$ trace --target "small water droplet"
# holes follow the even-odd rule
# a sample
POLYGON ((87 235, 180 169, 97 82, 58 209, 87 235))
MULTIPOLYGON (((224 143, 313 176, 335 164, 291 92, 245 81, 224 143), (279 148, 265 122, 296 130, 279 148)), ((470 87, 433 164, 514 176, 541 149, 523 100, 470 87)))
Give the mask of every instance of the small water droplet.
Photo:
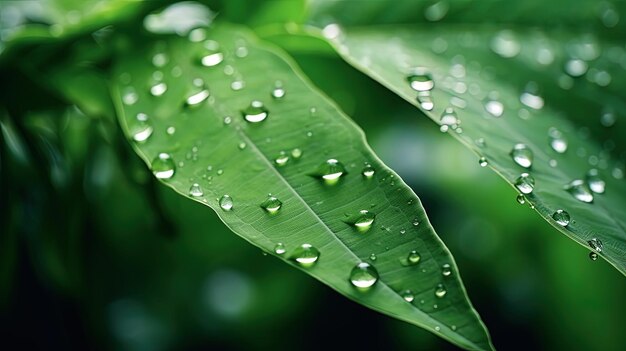
POLYGON ((579 77, 583 75, 587 72, 588 66, 588 64, 584 61, 580 59, 571 59, 566 62, 565 67, 565 72, 572 77, 579 77))
POLYGON ((350 281, 352 285, 358 288, 366 289, 372 287, 377 281, 379 277, 377 270, 370 264, 365 262, 361 262, 356 265, 352 270, 350 274, 350 281))
POLYGON ((597 238, 592 238, 592 239, 588 241, 589 246, 595 251, 599 253, 601 253, 603 249, 603 244, 601 240, 597 238))
POLYGON ((160 68, 165 66, 169 61, 169 59, 166 53, 156 53, 152 58, 152 63, 155 67, 160 68))
POLYGON ((435 289, 435 296, 439 298, 443 298, 447 293, 447 291, 444 285, 439 283, 435 289))
POLYGON ((293 251, 292 257, 296 262, 303 266, 307 267, 311 266, 316 263, 320 255, 320 251, 316 248, 310 244, 305 243, 300 246, 293 251))
POLYGON ((491 48, 493 52, 504 58, 511 58, 517 56, 521 50, 521 45, 512 31, 508 30, 502 30, 495 36, 491 42, 491 48))
POLYGON ((260 206, 270 214, 274 214, 278 212, 282 206, 282 202, 276 197, 271 195, 268 195, 268 196, 264 202, 262 202, 260 206))
POLYGON ((369 257, 370 260, 375 261, 376 261, 377 257, 375 253, 372 253, 369 257))
POLYGON ((479 158, 479 165, 482 167, 486 167, 488 164, 488 159, 487 161, 486 157, 483 156, 479 158))
POLYGON ((170 126, 166 129, 166 133, 171 136, 172 135, 174 135, 176 131, 176 128, 174 126, 170 126))
POLYGON ((201 187, 198 183, 193 183, 190 187, 189 191, 189 195, 193 197, 199 197, 203 196, 203 191, 201 187))
POLYGON ((460 123, 457 117, 457 115, 453 107, 447 107, 443 112, 440 118, 440 123, 442 126, 446 126, 450 128, 455 129, 458 125, 460 123))
POLYGON ((201 64, 206 67, 212 67, 217 65, 223 61, 224 57, 222 53, 220 52, 215 52, 211 49, 210 52, 204 55, 201 59, 201 64))
POLYGON ((497 100, 490 99, 485 102, 484 107, 486 111, 494 117, 500 117, 502 116, 504 111, 504 107, 503 103, 497 100))
POLYGON ((412 223, 413 225, 414 226, 418 226, 420 223, 418 218, 415 218, 412 223))
MULTIPOLYGON (((441 329, 441 327, 439 326, 435 326, 435 331, 440 331, 441 329)), ((434 305, 434 308, 437 308, 437 305, 434 305)))
POLYGON ((222 169, 218 169, 216 173, 218 174, 216 175, 222 175, 224 171, 222 169))
POLYGON ((414 299, 415 298, 413 292, 410 290, 406 290, 401 293, 403 299, 408 302, 411 303, 414 299))
POLYGON ((429 91, 420 91, 422 92, 418 92, 417 99, 417 101, 424 110, 431 111, 434 107, 434 101, 432 96, 429 91))
POLYGON ((163 95, 167 90, 167 84, 163 82, 161 82, 154 84, 150 89, 151 96, 152 95, 156 97, 163 95))
POLYGON ((446 264, 448 263, 442 265, 442 275, 445 276, 450 276, 452 272, 450 264, 446 264))
POLYGON ((174 161, 170 155, 166 153, 159 153, 157 157, 153 160, 152 165, 152 170, 154 175, 159 179, 169 179, 173 177, 175 172, 176 167, 174 161))
POLYGON ((206 89, 202 89, 199 91, 194 93, 187 98, 185 102, 187 106, 197 106, 201 103, 207 100, 210 95, 209 91, 206 89))
POLYGON ((440 20, 444 18, 447 13, 449 9, 449 5, 447 1, 438 1, 424 9, 424 16, 428 21, 435 22, 440 20))
POLYGON ((522 173, 516 180, 514 184, 517 189, 522 193, 524 194, 528 194, 532 193, 535 185, 535 182, 534 177, 527 173, 522 173))
POLYGON ((322 178, 327 184, 335 184, 340 178, 342 176, 347 173, 345 167, 342 163, 335 159, 329 159, 316 168, 318 169, 311 175, 322 178))
POLYGON ((200 42, 206 39, 206 30, 203 28, 196 28, 192 30, 189 33, 188 37, 191 42, 200 42))
POLYGON ((371 227, 375 219, 376 214, 367 210, 360 210, 358 213, 350 216, 346 219, 344 221, 349 224, 354 226, 358 231, 363 232, 368 231, 371 227))
POLYGON ((408 255, 407 258, 407 262, 411 265, 415 265, 420 262, 421 258, 421 256, 416 250, 412 250, 408 255))
POLYGON ((568 226, 570 222, 570 217, 569 213, 561 209, 558 209, 552 216, 552 217, 557 223, 558 224, 564 227, 568 226))
POLYGON ((526 199, 524 195, 522 194, 518 194, 516 198, 516 200, 519 204, 523 204, 522 205, 526 203, 526 199))
POLYGON ((134 105, 138 100, 138 96, 134 88, 130 87, 126 87, 128 88, 125 88, 122 96, 122 100, 124 104, 130 106, 130 105, 134 105))
POLYGON ((242 115, 247 122, 254 123, 262 122, 267 118, 269 113, 262 102, 254 99, 246 109, 242 111, 242 115))
POLYGON ((475 144, 478 146, 482 148, 486 147, 486 142, 484 138, 479 138, 475 140, 475 144))
POLYGON ((548 133, 550 138, 550 145, 552 149, 558 153, 562 153, 561 154, 566 152, 568 147, 568 143, 560 131, 555 128, 550 128, 548 133))
POLYGON ((131 132, 133 139, 137 142, 145 142, 151 136, 153 132, 153 128, 151 124, 147 115, 143 113, 136 114, 136 122, 131 128, 131 132))
POLYGON ((298 148, 294 148, 291 152, 291 156, 295 159, 299 159, 302 155, 302 150, 298 148))
POLYGON ((244 150, 247 146, 248 145, 244 142, 240 142, 238 145, 238 147, 240 150, 244 150))
POLYGON ((233 207, 234 204, 232 198, 228 195, 223 195, 219 200, 219 206, 225 211, 231 211, 233 207))
POLYGON ((605 192, 605 188, 606 184, 604 180, 600 177, 597 169, 592 169, 587 172, 586 178, 587 184, 592 192, 599 194, 601 194, 605 192))
POLYGON ((600 120, 601 125, 605 127, 611 127, 615 124, 616 120, 616 116, 613 110, 606 110, 602 112, 600 120))
POLYGON ((416 91, 431 91, 434 87, 434 81, 431 73, 425 68, 421 67, 416 67, 413 71, 407 78, 407 82, 408 81, 411 88, 416 91))
POLYGON ((513 159, 515 163, 522 167, 527 168, 531 168, 533 161, 533 154, 532 150, 522 143, 517 143, 519 144, 515 144, 510 154, 513 159))
POLYGON ((286 248, 284 244, 279 242, 279 243, 276 244, 274 248, 274 252, 279 255, 281 255, 285 253, 286 252, 286 248))
POLYGON ((369 179, 373 177, 375 173, 375 169, 369 164, 366 164, 361 173, 365 178, 369 179))
POLYGON ((232 122, 232 118, 229 116, 225 116, 227 117, 224 117, 223 123, 226 125, 228 125, 232 122))
POLYGON ((596 261, 598 257, 598 254, 595 252, 591 252, 589 253, 589 257, 592 261, 596 261))
POLYGON ((274 161, 277 166, 284 166, 289 160, 289 156, 285 151, 281 151, 274 161))
POLYGON ((565 186, 565 190, 568 192, 578 200, 582 202, 589 203, 593 202, 593 195, 582 180, 578 179, 573 181, 565 186))
POLYGON ((538 93, 538 88, 537 83, 531 82, 527 84, 526 89, 520 96, 520 102, 525 105, 533 109, 538 110, 542 109, 544 105, 544 100, 538 93))
POLYGON ((280 81, 276 81, 273 89, 271 93, 271 95, 274 99, 279 100, 283 98, 285 96, 286 92, 282 85, 282 82, 280 81))

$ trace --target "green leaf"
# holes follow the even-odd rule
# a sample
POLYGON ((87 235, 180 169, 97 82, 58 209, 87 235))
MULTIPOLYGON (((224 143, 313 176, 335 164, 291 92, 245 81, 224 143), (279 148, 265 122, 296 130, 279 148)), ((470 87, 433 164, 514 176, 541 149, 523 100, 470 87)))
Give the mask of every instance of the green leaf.
POLYGON ((133 44, 134 50, 121 53, 116 65, 112 92, 122 127, 131 140, 136 151, 167 185, 180 194, 211 207, 234 232, 263 250, 302 270, 360 304, 424 328, 464 348, 486 350, 492 348, 487 331, 469 302, 452 256, 431 227, 419 200, 407 185, 374 155, 358 127, 304 79, 292 62, 239 27, 222 25, 207 31, 207 41, 202 43, 175 36, 140 37, 133 44), (367 292, 358 289, 350 283, 351 270, 360 262, 370 262, 381 278, 367 292), (294 261, 294 255, 312 253, 301 248, 308 243, 320 251, 319 259, 311 266, 305 267, 294 261), (362 210, 370 211, 364 217, 375 215, 369 231, 359 231, 354 221, 366 227, 367 218, 353 217, 362 210), (422 256, 418 264, 410 265, 406 259, 413 249, 422 256), (161 83, 168 85, 165 92, 154 97, 150 88, 161 83), (278 84, 285 91, 283 98, 271 97, 278 84), (361 173, 368 163, 375 172, 369 179, 361 173), (415 295, 412 302, 404 301, 403 292, 408 289, 415 295), (342 172, 335 184, 322 177, 342 172), (445 286, 446 296, 436 297, 438 284, 445 286), (441 273, 447 263, 451 268, 450 276, 441 273), (274 251, 280 242, 287 252, 274 251), (169 178, 173 164, 176 172, 169 178))
MULTIPOLYGON (((450 24, 444 23, 429 25, 393 25, 346 28, 325 32, 341 55, 353 65, 422 110, 429 117, 443 126, 445 110, 451 106, 460 122, 450 127, 448 133, 485 159, 491 168, 513 186, 522 173, 529 173, 535 180, 534 190, 524 198, 548 222, 567 236, 598 254, 626 275, 626 187, 624 173, 626 142, 623 137, 625 131, 623 91, 626 87, 625 61, 626 53, 621 42, 605 39, 616 35, 615 28, 603 27, 593 4, 584 2, 587 12, 574 10, 583 30, 571 28, 560 30, 520 29, 513 23, 508 26, 485 24, 450 24), (527 168, 515 163, 510 152, 518 142, 526 145, 534 155, 532 166, 527 168), (425 73, 433 78, 434 88, 431 92, 423 86, 415 86, 426 91, 418 92, 409 83, 410 75, 425 73), (568 212, 571 219, 568 225, 562 226, 554 219, 560 209, 568 212), (592 192, 601 183, 589 172, 597 173, 606 191, 592 192), (568 186, 578 179, 583 185, 566 190, 568 186), (593 239, 603 242, 600 251, 593 239), (576 189, 583 193, 575 196, 576 189)), ((522 11, 518 22, 534 21, 522 11)), ((499 13, 503 4, 491 6, 490 13, 499 13)), ((476 20, 476 12, 470 11, 468 23, 476 20)), ((553 18, 557 24, 567 26, 572 24, 553 18)), ((545 4, 545 12, 553 13, 551 5, 545 4)), ((460 22, 462 17, 457 10, 456 19, 460 22)), ((536 10, 540 17, 544 11, 536 10)))

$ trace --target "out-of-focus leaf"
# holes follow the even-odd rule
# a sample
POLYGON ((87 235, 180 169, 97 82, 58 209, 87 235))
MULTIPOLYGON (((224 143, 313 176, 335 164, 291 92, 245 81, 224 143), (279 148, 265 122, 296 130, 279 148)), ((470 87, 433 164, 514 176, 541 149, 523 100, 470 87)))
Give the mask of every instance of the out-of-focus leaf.
POLYGON ((112 92, 122 126, 138 154, 164 183, 182 195, 211 207, 234 232, 269 253, 301 269, 346 296, 368 307, 424 328, 464 348, 484 350, 492 349, 487 331, 469 302, 453 259, 430 225, 419 200, 397 175, 382 164, 365 142, 362 132, 327 99, 310 86, 289 60, 239 27, 224 25, 205 31, 195 31, 188 39, 175 36, 159 36, 157 41, 137 38, 134 50, 122 53, 116 65, 112 92), (377 271, 378 281, 365 292, 351 284, 351 272, 358 263, 367 263, 377 271), (319 249, 319 259, 306 268, 296 261, 305 261, 301 249, 305 243, 319 249), (414 249, 421 257, 412 265, 407 258, 414 249), (368 164, 373 174, 363 171, 368 164), (267 202, 270 193, 277 199, 267 202))

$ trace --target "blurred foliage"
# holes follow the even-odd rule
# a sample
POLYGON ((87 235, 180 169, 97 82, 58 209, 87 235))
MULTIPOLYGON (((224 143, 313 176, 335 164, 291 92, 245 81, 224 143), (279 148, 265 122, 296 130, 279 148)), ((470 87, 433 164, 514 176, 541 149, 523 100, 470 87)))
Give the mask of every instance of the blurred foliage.
MULTIPOLYGON (((2 348, 17 345, 22 349, 80 349, 101 350, 288 349, 350 348, 359 349, 456 349, 429 333, 361 307, 238 239, 210 211, 158 185, 134 154, 113 119, 103 79, 111 58, 99 40, 107 38, 106 31, 90 36, 97 26, 51 38, 47 23, 35 17, 25 17, 26 31, 45 37, 46 44, 38 39, 13 47, 5 36, 7 19, 12 21, 15 1, 2 1, 0 74, 3 94, 0 99, 0 326, 3 332, 2 348), (69 104, 72 94, 92 94, 93 103, 77 107, 69 104), (97 69, 85 77, 85 67, 97 69), (68 74, 54 77, 55 69, 68 74)), ((291 38, 291 45, 284 46, 318 87, 336 101, 364 130, 375 152, 419 193, 432 222, 456 258, 471 298, 490 329, 495 346, 501 349, 572 350, 621 350, 626 341, 622 326, 626 323, 626 281, 607 262, 587 260, 586 250, 553 230, 547 223, 513 200, 515 192, 490 171, 478 167, 472 154, 450 138, 441 137, 438 127, 401 99, 343 62, 322 42, 313 47, 291 38)), ((262 32, 278 27, 271 22, 301 22, 303 2, 272 1, 269 8, 258 2, 225 1, 208 3, 222 17, 234 22, 251 22, 262 32)), ((152 0, 132 10, 119 10, 126 16, 116 26, 140 27, 136 19, 165 3, 152 0)), ((550 20, 539 11, 536 24, 550 20)), ((479 11, 474 21, 483 21, 479 11)))

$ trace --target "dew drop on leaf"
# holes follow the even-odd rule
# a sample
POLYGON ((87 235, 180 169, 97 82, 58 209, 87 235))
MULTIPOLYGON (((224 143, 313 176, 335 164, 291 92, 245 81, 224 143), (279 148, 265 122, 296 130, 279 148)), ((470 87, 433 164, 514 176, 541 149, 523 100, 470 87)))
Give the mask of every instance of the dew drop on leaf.
POLYGON ((573 197, 582 202, 589 203, 593 202, 594 198, 593 195, 586 185, 582 180, 578 179, 571 182, 565 186, 565 190, 570 193, 573 197))
POLYGON ((336 159, 329 159, 320 165, 319 165, 317 169, 312 175, 317 176, 321 178, 328 184, 335 184, 346 172, 345 166, 340 162, 336 159))
POLYGON ((274 214, 278 212, 282 206, 282 202, 276 197, 269 194, 265 201, 262 202, 260 206, 266 211, 271 214, 274 214))
POLYGON ((136 121, 134 125, 130 129, 131 134, 134 141, 139 142, 145 142, 151 136, 153 132, 153 128, 151 124, 147 115, 143 113, 138 113, 136 116, 136 121))
POLYGON ((203 191, 201 187, 198 183, 193 183, 190 187, 189 191, 189 195, 193 197, 199 197, 203 196, 203 191))
POLYGON ((591 252, 589 253, 589 257, 592 261, 596 261, 598 257, 598 254, 595 252, 591 252))
POLYGON ((510 154, 515 163, 522 167, 527 168, 531 168, 533 161, 533 154, 532 150, 522 143, 517 143, 519 144, 515 144, 510 154))
POLYGON ((558 129, 554 128, 550 128, 548 132, 550 139, 550 145, 552 149, 558 153, 562 153, 561 154, 566 152, 568 147, 568 143, 564 136, 563 135, 558 129))
POLYGON ((570 217, 569 213, 561 209, 556 210, 552 216, 556 223, 564 227, 568 226, 570 222, 570 217))
POLYGON ((526 203, 526 199, 524 195, 522 194, 518 194, 516 198, 516 200, 519 204, 523 204, 522 205, 526 203))
POLYGON ((254 123, 258 123, 264 121, 268 116, 269 112, 261 101, 255 100, 250 103, 250 104, 246 109, 242 111, 242 115, 247 122, 254 123))
POLYGON ((457 117, 457 115, 453 107, 447 107, 443 112, 440 118, 440 124, 443 126, 452 127, 450 128, 455 129, 459 123, 459 121, 457 117))
POLYGON ((404 290, 401 295, 404 300, 410 303, 415 299, 413 292, 410 290, 404 290))
POLYGON ((125 88, 122 96, 122 100, 124 104, 128 106, 133 105, 138 101, 138 96, 134 88, 130 87, 126 87, 128 88, 125 88))
POLYGON ((504 106, 502 102, 501 102, 497 100, 489 99, 485 102, 484 107, 487 112, 494 117, 501 117, 504 111, 504 106))
POLYGON ((162 82, 161 82, 154 84, 150 89, 150 94, 156 97, 158 97, 162 95, 166 92, 168 88, 166 83, 162 82))
POLYGON ((534 177, 527 173, 522 173, 516 180, 514 184, 517 189, 523 194, 528 194, 532 193, 534 189, 535 183, 534 177))
POLYGON ((566 62, 565 67, 565 71, 569 76, 574 77, 579 77, 583 75, 587 72, 588 66, 586 62, 580 59, 571 59, 566 62))
POLYGON ((495 36, 491 42, 491 48, 493 52, 500 56, 504 58, 511 58, 517 56, 521 50, 521 45, 517 39, 512 31, 508 30, 502 30, 495 36))
POLYGON ((170 155, 166 153, 159 153, 157 157, 152 161, 152 170, 154 175, 159 179, 169 179, 173 177, 175 173, 176 166, 174 161, 170 155))
POLYGON ((277 166, 284 166, 289 160, 289 156, 285 151, 281 151, 274 161, 277 166))
POLYGON ((600 194, 604 193, 606 184, 604 180, 600 177, 597 169, 592 169, 587 172, 586 178, 587 184, 590 190, 595 193, 600 194))
POLYGON ((432 96, 429 91, 423 91, 418 93, 417 98, 417 102, 419 103, 420 107, 427 111, 431 111, 434 107, 434 101, 432 96))
POLYGON ((306 243, 300 246, 293 251, 292 257, 296 262, 303 266, 307 267, 311 266, 316 263, 320 255, 320 251, 316 248, 310 244, 306 243))
POLYGON ((408 255, 407 257, 407 261, 409 264, 410 265, 415 265, 420 262, 421 258, 421 256, 416 250, 412 250, 408 255))
POLYGON ((229 195, 223 195, 219 200, 219 206, 225 211, 231 211, 234 205, 233 200, 229 195))
POLYGON ((488 164, 488 160, 483 156, 479 158, 479 165, 482 167, 486 167, 488 164))
POLYGON ((416 67, 413 71, 407 78, 408 83, 412 89, 419 92, 424 91, 431 91, 434 87, 434 81, 431 73, 425 68, 421 67, 416 67))
POLYGON ((285 253, 286 251, 285 245, 284 244, 279 242, 274 247, 274 252, 279 255, 281 255, 285 253))
POLYGON ((188 98, 184 101, 186 105, 192 107, 197 106, 201 103, 207 100, 210 94, 208 90, 206 89, 202 89, 186 97, 188 98))
POLYGON ((595 251, 599 253, 601 253, 603 249, 603 244, 601 240, 597 238, 592 238, 592 239, 588 241, 589 246, 595 251))
POLYGON ((350 274, 350 281, 352 285, 358 288, 366 289, 372 287, 377 281, 379 277, 378 273, 375 267, 365 262, 361 262, 356 265, 352 270, 350 274))
POLYGON ((361 173, 365 178, 369 179, 373 177, 375 173, 375 169, 369 164, 366 164, 361 173))
POLYGON ((358 231, 365 232, 371 228, 376 216, 374 213, 367 210, 361 210, 355 214, 348 217, 345 221, 347 223, 354 226, 358 231))
POLYGON ((444 285, 439 283, 435 289, 435 296, 439 298, 443 298, 447 293, 447 291, 444 285))
POLYGON ((442 275, 445 276, 450 276, 451 274, 452 273, 450 264, 446 264, 448 263, 442 265, 442 275))

